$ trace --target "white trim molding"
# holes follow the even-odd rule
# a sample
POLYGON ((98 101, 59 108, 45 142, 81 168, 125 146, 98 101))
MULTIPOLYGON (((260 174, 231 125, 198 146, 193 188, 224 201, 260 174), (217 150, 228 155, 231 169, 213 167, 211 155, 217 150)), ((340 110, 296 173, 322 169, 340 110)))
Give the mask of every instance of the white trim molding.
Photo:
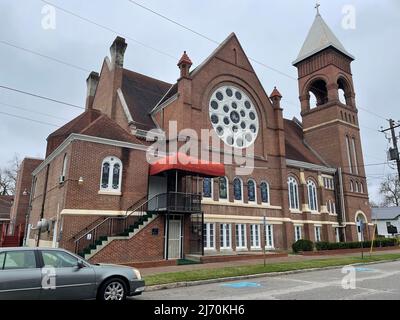
POLYGON ((132 149, 143 151, 148 151, 148 147, 144 145, 132 143, 128 142, 97 137, 73 133, 50 154, 33 172, 32 175, 35 176, 46 166, 53 160, 61 153, 74 141, 82 141, 101 144, 127 148, 132 149))
MULTIPOLYGON (((77 209, 63 209, 60 214, 65 216, 66 215, 76 215, 105 216, 124 216, 126 215, 126 211, 122 211, 102 210, 97 210, 77 209)), ((142 212, 134 212, 133 215, 142 215, 142 212)))
POLYGON ((312 171, 330 174, 332 174, 332 175, 336 173, 336 169, 320 165, 313 164, 311 163, 298 161, 296 160, 286 159, 286 165, 289 167, 293 167, 297 168, 306 169, 312 171))
POLYGON ((123 108, 123 110, 128 121, 128 124, 134 123, 134 121, 130 112, 127 104, 122 91, 121 88, 118 88, 117 90, 117 94, 121 104, 123 108))

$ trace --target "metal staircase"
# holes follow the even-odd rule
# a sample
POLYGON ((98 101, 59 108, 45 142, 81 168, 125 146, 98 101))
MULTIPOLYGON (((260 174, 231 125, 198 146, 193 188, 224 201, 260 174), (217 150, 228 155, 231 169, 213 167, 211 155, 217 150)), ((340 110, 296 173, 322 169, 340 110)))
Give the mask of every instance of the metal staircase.
POLYGON ((198 212, 201 207, 201 195, 195 194, 187 194, 175 192, 167 192, 169 193, 158 194, 147 200, 147 197, 142 199, 127 209, 126 215, 122 216, 108 217, 84 233, 75 240, 75 253, 87 259, 92 257, 106 246, 112 241, 117 240, 129 240, 142 230, 160 214, 170 212, 179 212, 183 213, 192 212, 198 212))

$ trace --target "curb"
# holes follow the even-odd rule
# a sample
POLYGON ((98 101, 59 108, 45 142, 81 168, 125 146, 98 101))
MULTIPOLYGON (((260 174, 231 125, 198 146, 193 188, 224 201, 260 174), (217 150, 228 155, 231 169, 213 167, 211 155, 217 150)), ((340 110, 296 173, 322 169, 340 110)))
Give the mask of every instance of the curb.
MULTIPOLYGON (((316 268, 293 270, 289 271, 277 272, 273 272, 258 274, 248 275, 233 277, 218 278, 214 279, 191 281, 181 282, 165 284, 158 285, 146 286, 144 292, 150 292, 178 288, 195 286, 207 284, 219 283, 233 281, 251 279, 265 277, 276 277, 284 275, 288 275, 304 273, 329 270, 340 269, 343 267, 349 265, 342 265, 338 266, 335 266, 316 268)), ((350 266, 370 265, 384 263, 400 261, 400 257, 399 259, 395 259, 369 262, 350 264, 350 266)))

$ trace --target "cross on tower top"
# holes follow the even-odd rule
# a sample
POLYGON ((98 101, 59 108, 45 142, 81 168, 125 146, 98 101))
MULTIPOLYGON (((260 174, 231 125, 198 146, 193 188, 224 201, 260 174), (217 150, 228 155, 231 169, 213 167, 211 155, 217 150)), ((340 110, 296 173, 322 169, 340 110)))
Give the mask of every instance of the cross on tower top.
POLYGON ((317 0, 315 8, 317 11, 317 15, 319 15, 320 14, 319 9, 320 5, 321 6, 319 2, 317 0))

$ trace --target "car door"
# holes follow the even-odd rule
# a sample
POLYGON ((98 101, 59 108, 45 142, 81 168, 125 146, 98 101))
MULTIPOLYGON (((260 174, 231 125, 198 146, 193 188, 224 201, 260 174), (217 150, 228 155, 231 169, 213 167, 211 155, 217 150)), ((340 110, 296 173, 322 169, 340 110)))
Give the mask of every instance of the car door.
POLYGON ((35 250, 17 250, 13 251, 11 250, 0 253, 0 300, 22 300, 26 299, 33 300, 39 299, 41 288, 41 270, 37 263, 37 259, 35 250))
POLYGON ((61 250, 52 250, 40 250, 42 261, 42 279, 43 285, 40 298, 44 300, 53 299, 72 299, 76 300, 85 299, 92 299, 96 297, 95 274, 93 268, 85 262, 83 267, 79 267, 78 264, 79 259, 65 251, 61 250))

